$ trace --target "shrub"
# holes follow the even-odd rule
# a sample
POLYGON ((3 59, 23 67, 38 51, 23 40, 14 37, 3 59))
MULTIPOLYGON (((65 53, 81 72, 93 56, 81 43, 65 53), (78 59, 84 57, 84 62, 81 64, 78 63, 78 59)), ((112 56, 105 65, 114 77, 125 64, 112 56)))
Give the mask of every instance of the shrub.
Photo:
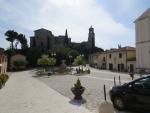
POLYGON ((74 65, 78 65, 78 66, 82 65, 82 66, 86 64, 86 63, 83 56, 80 55, 78 56, 74 59, 74 65))
POLYGON ((23 60, 19 59, 21 60, 15 60, 13 63, 15 69, 17 70, 24 69, 28 62, 26 60, 22 59, 23 60))
POLYGON ((82 88, 82 87, 81 83, 79 79, 78 78, 75 84, 74 83, 74 88, 78 89, 82 88))
POLYGON ((44 71, 45 71, 47 66, 54 66, 56 63, 56 59, 54 58, 49 58, 48 55, 42 55, 42 57, 38 59, 37 64, 43 66, 44 67, 44 71))
POLYGON ((82 99, 82 95, 85 89, 86 88, 82 86, 80 80, 79 79, 79 77, 74 85, 75 86, 71 88, 71 90, 75 96, 74 99, 78 99, 76 100, 81 99, 82 99))
POLYGON ((0 90, 2 88, 3 84, 0 78, 0 90))
POLYGON ((1 74, 0 77, 0 89, 3 87, 9 78, 10 77, 6 74, 1 74))
POLYGON ((10 77, 6 74, 2 74, 2 77, 3 75, 6 82, 9 78, 10 77))

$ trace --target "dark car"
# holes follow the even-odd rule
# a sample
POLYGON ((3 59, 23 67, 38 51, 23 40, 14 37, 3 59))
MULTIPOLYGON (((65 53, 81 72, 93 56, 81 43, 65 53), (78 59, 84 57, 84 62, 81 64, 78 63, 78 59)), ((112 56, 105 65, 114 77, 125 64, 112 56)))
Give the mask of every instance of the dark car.
POLYGON ((150 111, 150 75, 143 77, 130 82, 119 86, 115 86, 111 88, 110 93, 110 97, 113 104, 115 108, 119 109, 120 110, 125 110, 127 108, 134 108, 138 109, 137 108, 141 109, 145 111, 150 111))

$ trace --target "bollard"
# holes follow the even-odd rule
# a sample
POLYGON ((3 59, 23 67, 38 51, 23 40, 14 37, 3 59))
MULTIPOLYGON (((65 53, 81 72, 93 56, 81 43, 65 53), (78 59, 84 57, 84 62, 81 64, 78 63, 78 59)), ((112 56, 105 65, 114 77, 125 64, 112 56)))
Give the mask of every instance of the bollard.
POLYGON ((106 94, 106 88, 104 84, 104 97, 105 101, 107 101, 106 94))
POLYGON ((119 83, 121 86, 121 79, 119 75, 119 83))
POLYGON ((114 76, 114 86, 116 86, 116 78, 114 76))

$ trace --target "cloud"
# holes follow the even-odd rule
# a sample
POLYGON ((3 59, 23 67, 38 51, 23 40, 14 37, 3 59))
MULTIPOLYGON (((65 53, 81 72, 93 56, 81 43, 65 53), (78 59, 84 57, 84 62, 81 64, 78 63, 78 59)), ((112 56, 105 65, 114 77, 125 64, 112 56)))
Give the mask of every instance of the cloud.
MULTIPOLYGON (((86 41, 88 38, 88 29, 92 24, 95 29, 96 39, 96 45, 103 48, 110 48, 118 45, 115 44, 131 44, 134 42, 130 41, 131 36, 133 39, 134 33, 132 29, 128 28, 122 24, 117 21, 115 21, 111 14, 104 9, 102 5, 103 4, 98 4, 96 0, 43 0, 33 0, 29 3, 24 1, 25 2, 15 0, 18 1, 12 5, 9 3, 6 4, 9 6, 9 12, 7 8, 3 8, 3 12, 5 12, 6 13, 2 16, 6 16, 8 18, 2 17, 0 21, 11 21, 11 26, 15 25, 17 29, 15 30, 19 30, 24 32, 23 33, 27 34, 28 38, 32 33, 33 35, 33 30, 38 29, 42 27, 46 28, 52 31, 54 35, 62 35, 65 33, 65 29, 67 28, 69 33, 69 35, 72 39, 72 40, 77 42, 86 41)), ((4 5, 5 4, 7 3, 2 0, 4 5)), ((2 14, 0 11, 0 15, 2 14)))

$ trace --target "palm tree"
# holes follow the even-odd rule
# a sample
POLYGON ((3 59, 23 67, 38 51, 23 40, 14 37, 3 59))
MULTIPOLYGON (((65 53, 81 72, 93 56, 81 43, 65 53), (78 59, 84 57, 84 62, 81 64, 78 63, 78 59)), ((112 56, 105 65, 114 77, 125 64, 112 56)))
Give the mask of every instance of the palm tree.
POLYGON ((14 45, 13 44, 14 40, 18 37, 18 33, 13 30, 8 30, 5 34, 5 36, 7 36, 6 40, 10 42, 11 42, 11 46, 10 46, 12 50, 14 49, 14 45))
POLYGON ((26 35, 20 34, 19 34, 17 38, 17 39, 21 44, 21 48, 23 49, 27 49, 28 47, 27 40, 25 36, 26 35))

